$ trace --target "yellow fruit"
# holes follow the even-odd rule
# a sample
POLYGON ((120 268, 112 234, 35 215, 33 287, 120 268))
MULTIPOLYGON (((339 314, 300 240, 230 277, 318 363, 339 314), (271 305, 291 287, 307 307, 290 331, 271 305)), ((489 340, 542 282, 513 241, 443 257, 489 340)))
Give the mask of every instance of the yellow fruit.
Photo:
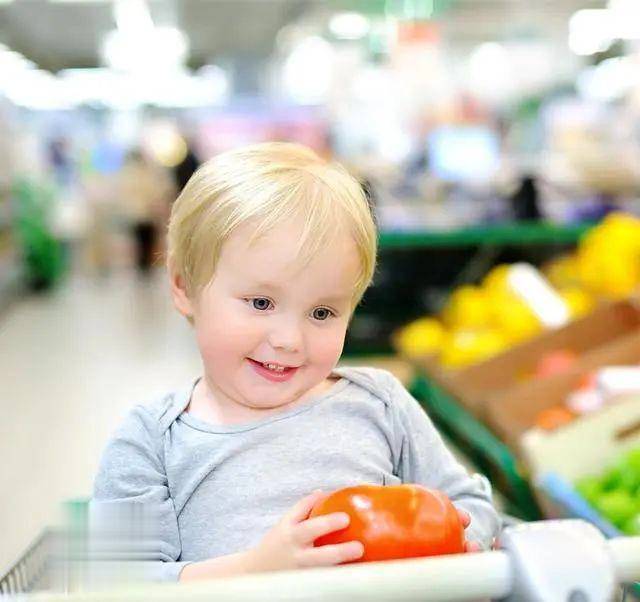
POLYGON ((560 289, 559 293, 569 308, 570 315, 574 320, 588 314, 592 311, 595 305, 595 300, 589 293, 582 289, 575 287, 560 289))
POLYGON ((487 296, 479 287, 471 286, 462 286, 453 292, 442 313, 442 317, 445 324, 451 328, 464 328, 471 329, 486 326, 488 321, 489 307, 487 296))
POLYGON ((439 361, 448 369, 458 369, 487 359, 507 349, 509 344, 502 334, 493 330, 466 330, 462 329, 450 332, 443 345, 439 361))
POLYGON ((601 224, 589 232, 580 243, 577 255, 577 272, 581 283, 593 293, 611 298, 618 298, 628 296, 640 285, 640 219, 624 213, 609 214, 601 224))
POLYGON ((615 243, 621 248, 625 248, 630 251, 640 253, 640 219, 628 214, 618 212, 610 214, 606 217, 598 228, 611 243, 615 243))
POLYGON ((431 355, 439 352, 445 337, 445 330, 440 322, 435 319, 426 317, 414 321, 403 328, 400 332, 398 338, 398 344, 402 352, 408 356, 414 357, 419 356, 431 355))
POLYGON ((619 256, 616 260, 609 263, 601 279, 601 292, 606 295, 612 298, 623 298, 628 296, 633 293, 640 284, 640 257, 628 255, 626 256, 619 256))
POLYGON ((493 309, 493 323, 496 329, 500 331, 506 339, 513 343, 517 343, 532 337, 541 332, 543 328, 539 320, 526 303, 513 294, 506 293, 497 299, 493 309))
POLYGON ((577 255, 577 272, 580 284, 595 293, 599 293, 601 288, 602 270, 602 262, 600 254, 597 248, 592 246, 584 246, 579 249, 577 255))
POLYGON ((502 264, 493 268, 484 279, 482 285, 483 290, 490 296, 497 294, 501 294, 509 290, 508 277, 511 266, 506 264, 502 264))
POLYGON ((613 244, 608 246, 592 246, 580 249, 578 255, 578 266, 581 283, 591 291, 596 294, 614 298, 624 297, 632 293, 636 287, 640 286, 640 255, 629 251, 622 251, 613 244))
POLYGON ((545 275, 550 282, 557 288, 571 287, 579 282, 578 265, 577 256, 568 255, 555 259, 548 264, 545 270, 545 275))
POLYGON ((581 284, 586 288, 595 294, 602 295, 606 294, 606 273, 610 266, 619 260, 619 253, 609 246, 604 243, 594 243, 579 248, 577 256, 578 273, 581 284))

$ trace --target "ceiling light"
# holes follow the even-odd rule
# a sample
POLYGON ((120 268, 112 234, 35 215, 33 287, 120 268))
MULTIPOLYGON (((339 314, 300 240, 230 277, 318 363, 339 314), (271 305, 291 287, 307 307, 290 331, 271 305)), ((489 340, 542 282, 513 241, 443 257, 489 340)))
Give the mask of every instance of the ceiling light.
POLYGON ((612 13, 606 9, 584 9, 576 12, 571 18, 569 24, 569 47, 575 54, 582 55, 591 55, 596 53, 605 51, 609 48, 615 37, 614 26, 612 19, 612 13))
POLYGON ((577 87, 582 96, 589 99, 608 102, 621 98, 640 83, 640 79, 635 66, 629 57, 616 57, 604 61, 595 66, 585 69, 577 78, 577 87))
POLYGON ((302 41, 295 46, 285 61, 283 75, 285 89, 293 101, 303 104, 312 104, 326 101, 332 77, 334 53, 330 43, 318 36, 311 36, 302 41))
POLYGON ((15 51, 6 49, 0 49, 0 73, 5 76, 11 73, 19 72, 34 69, 36 66, 34 62, 27 59, 21 54, 15 51))
POLYGON ((29 70, 21 73, 4 82, 3 90, 7 98, 16 105, 37 110, 53 110, 68 109, 72 107, 59 80, 49 72, 42 70, 29 70))
POLYGON ((106 65, 116 70, 129 71, 169 70, 179 68, 187 61, 189 44, 188 39, 183 32, 176 28, 168 27, 156 27, 145 31, 136 32, 122 31, 118 29, 108 32, 103 41, 102 48, 102 56, 106 65))
POLYGON ((114 18, 119 31, 133 34, 153 29, 154 25, 147 3, 143 0, 115 0, 114 5, 114 18))
POLYGON ((609 13, 610 11, 616 37, 623 39, 640 39, 640 3, 636 0, 609 0, 609 13))
POLYGON ((329 23, 329 28, 331 32, 336 38, 348 40, 355 40, 360 39, 367 35, 370 29, 370 24, 368 19, 364 16, 358 13, 352 12, 340 13, 333 16, 329 23))

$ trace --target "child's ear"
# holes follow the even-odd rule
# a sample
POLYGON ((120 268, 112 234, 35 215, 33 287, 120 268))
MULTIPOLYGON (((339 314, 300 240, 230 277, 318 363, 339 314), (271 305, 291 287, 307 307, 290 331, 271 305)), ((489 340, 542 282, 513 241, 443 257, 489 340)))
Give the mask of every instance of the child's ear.
POLYGON ((171 294, 175 308, 184 316, 189 319, 193 317, 193 304, 187 293, 184 279, 181 274, 170 265, 169 266, 169 270, 171 294))

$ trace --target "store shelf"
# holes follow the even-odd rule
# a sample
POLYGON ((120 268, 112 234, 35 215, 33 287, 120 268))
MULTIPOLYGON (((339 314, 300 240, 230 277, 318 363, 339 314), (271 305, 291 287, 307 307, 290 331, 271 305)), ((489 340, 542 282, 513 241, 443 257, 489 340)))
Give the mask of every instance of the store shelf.
POLYGON ((581 236, 591 228, 593 224, 567 225, 558 225, 547 223, 512 223, 514 224, 443 231, 415 231, 381 232, 379 239, 380 248, 385 249, 443 247, 457 247, 487 245, 527 245, 568 244, 577 243, 581 236))

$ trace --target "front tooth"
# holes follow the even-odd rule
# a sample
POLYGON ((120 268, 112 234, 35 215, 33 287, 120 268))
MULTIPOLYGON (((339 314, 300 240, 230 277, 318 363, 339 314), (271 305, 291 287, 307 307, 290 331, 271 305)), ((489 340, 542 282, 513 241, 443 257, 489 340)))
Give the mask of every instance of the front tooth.
POLYGON ((282 367, 272 364, 265 364, 266 367, 271 370, 280 372, 284 371, 284 367, 282 367))

